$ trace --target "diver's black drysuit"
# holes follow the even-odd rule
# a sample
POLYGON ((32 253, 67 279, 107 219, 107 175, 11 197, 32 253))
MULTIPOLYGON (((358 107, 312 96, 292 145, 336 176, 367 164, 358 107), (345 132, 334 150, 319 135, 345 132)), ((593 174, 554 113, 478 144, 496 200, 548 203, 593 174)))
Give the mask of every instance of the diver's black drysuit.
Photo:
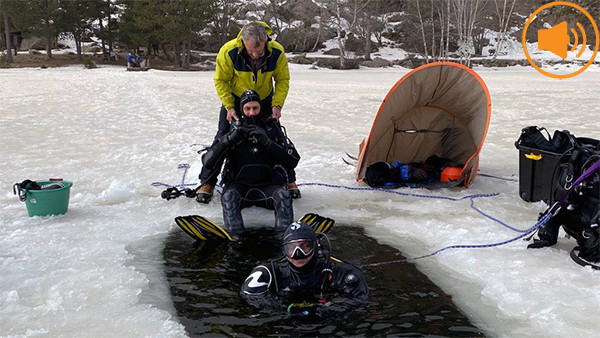
POLYGON ((259 117, 252 117, 242 116, 239 122, 233 124, 230 131, 216 140, 202 157, 203 166, 200 175, 202 185, 215 179, 226 159, 225 167, 222 176, 224 187, 221 200, 223 209, 224 223, 234 235, 239 234, 244 228, 241 209, 254 205, 275 210, 276 227, 282 231, 293 221, 293 211, 291 197, 285 186, 288 182, 287 172, 298 164, 300 157, 294 146, 274 119, 269 118, 265 120, 259 117))
POLYGON ((329 300, 333 297, 341 297, 352 300, 365 301, 368 297, 368 287, 364 276, 360 270, 352 265, 333 258, 328 258, 324 255, 315 255, 303 268, 297 268, 284 258, 278 261, 273 261, 257 266, 247 278, 242 286, 241 295, 251 304, 258 307, 267 307, 298 302, 321 302, 325 299, 329 300))

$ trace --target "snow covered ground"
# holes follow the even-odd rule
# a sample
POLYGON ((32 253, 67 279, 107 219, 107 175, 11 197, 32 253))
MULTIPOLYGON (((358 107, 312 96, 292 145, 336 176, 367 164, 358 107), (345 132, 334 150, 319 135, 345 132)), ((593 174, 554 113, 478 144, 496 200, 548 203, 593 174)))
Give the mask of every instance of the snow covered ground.
MULTIPOLYGON (((200 166, 197 144, 209 144, 216 130, 219 101, 213 87, 212 72, 127 72, 119 67, 84 70, 80 66, 55 69, 0 69, 0 164, 4 178, 0 184, 0 336, 181 337, 187 333, 175 318, 161 264, 162 241, 170 231, 179 231, 172 220, 177 215, 200 214, 221 222, 221 204, 199 205, 191 199, 162 200, 152 182, 180 183, 182 171, 177 164, 191 163, 187 183, 195 183, 200 166), (28 217, 24 206, 12 192, 11 185, 24 179, 45 179, 58 176, 74 182, 68 214, 52 217, 28 217)), ((600 272, 574 264, 568 255, 575 242, 561 237, 557 246, 534 251, 526 250, 522 240, 497 248, 447 251, 415 264, 445 290, 486 335, 497 337, 597 337, 600 333, 597 311, 600 300, 600 272)), ((398 68, 354 71, 308 70, 307 66, 291 65, 291 88, 281 119, 302 155, 298 171, 298 183, 317 182, 355 186, 354 169, 340 161, 344 152, 356 153, 360 140, 368 134, 374 115, 390 87, 408 70, 398 68)), ((362 224, 370 235, 401 250, 410 258, 453 244, 483 244, 505 240, 519 235, 483 218, 470 208, 469 201, 453 202, 310 186, 302 188, 303 198, 294 203, 296 215, 313 211, 336 219, 342 232, 344 224, 362 224)), ((491 124, 481 158, 480 172, 508 178, 518 177, 518 151, 513 147, 522 127, 533 125, 569 130, 578 136, 600 138, 599 70, 596 66, 569 80, 553 80, 530 68, 476 68, 490 89, 493 105, 491 124)), ((524 229, 534 225, 538 213, 545 209, 543 203, 526 203, 518 198, 518 183, 479 176, 472 188, 432 191, 404 189, 399 191, 457 197, 477 193, 501 193, 496 197, 477 200, 477 206, 515 227, 524 229)), ((252 208, 244 213, 250 224, 272 224, 272 212, 252 208)))

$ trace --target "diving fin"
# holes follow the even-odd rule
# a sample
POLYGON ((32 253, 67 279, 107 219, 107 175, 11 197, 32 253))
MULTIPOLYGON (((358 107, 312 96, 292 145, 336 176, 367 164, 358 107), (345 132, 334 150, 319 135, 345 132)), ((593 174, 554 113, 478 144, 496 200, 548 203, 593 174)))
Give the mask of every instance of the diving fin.
POLYGON ((188 235, 197 240, 205 241, 212 237, 228 241, 232 241, 233 240, 226 230, 221 227, 212 221, 202 216, 194 215, 190 215, 188 216, 180 216, 175 218, 175 221, 180 228, 188 235))
POLYGON ((175 218, 175 220, 176 224, 187 234, 191 237, 198 241, 204 241, 206 240, 206 236, 190 222, 187 218, 182 216, 179 216, 175 218))
POLYGON ((310 226, 318 233, 327 233, 332 228, 335 223, 335 220, 325 217, 319 215, 314 213, 308 213, 298 220, 306 223, 310 226))
POLYGON ((211 234, 224 240, 233 241, 233 240, 229 233, 223 228, 212 221, 202 216, 196 215, 188 216, 194 224, 202 229, 204 229, 206 233, 210 236, 211 234))

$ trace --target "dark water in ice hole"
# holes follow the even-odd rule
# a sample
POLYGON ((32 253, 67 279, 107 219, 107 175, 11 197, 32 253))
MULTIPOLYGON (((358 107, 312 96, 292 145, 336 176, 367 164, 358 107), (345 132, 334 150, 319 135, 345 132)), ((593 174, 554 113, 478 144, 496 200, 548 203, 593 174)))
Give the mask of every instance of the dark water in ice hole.
MULTIPOLYGON (((240 243, 228 244, 213 241, 197 244, 181 231, 175 231, 167 238, 164 250, 165 270, 175 308, 180 321, 186 328, 190 336, 249 336, 258 337, 281 336, 426 336, 479 337, 483 336, 480 330, 472 325, 447 295, 412 264, 406 263, 362 268, 368 282, 370 293, 368 303, 350 310, 320 309, 317 315, 305 317, 287 316, 286 311, 259 310, 247 304, 239 295, 240 287, 253 268, 260 263, 282 257, 280 245, 272 228, 255 228, 246 230, 246 236, 240 243)), ((365 235, 362 228, 337 224, 329 234, 333 249, 333 256, 357 265, 403 258, 399 251, 387 245, 379 244, 376 240, 365 235)))

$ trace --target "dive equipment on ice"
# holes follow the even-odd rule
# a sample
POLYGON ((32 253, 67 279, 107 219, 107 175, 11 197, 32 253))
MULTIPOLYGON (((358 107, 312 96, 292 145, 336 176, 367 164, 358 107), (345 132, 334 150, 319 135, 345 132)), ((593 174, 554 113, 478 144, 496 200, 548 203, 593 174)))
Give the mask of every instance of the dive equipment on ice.
POLYGON ((541 248, 556 244, 561 225, 567 234, 576 239, 577 247, 571 252, 571 256, 577 264, 594 266, 600 264, 600 183, 600 140, 581 137, 576 137, 567 130, 556 130, 551 138, 547 129, 534 126, 523 128, 519 138, 514 144, 519 151, 519 196, 527 202, 542 201, 551 206, 553 216, 545 225, 539 228, 537 237, 527 248, 541 248))
POLYGON ((196 192, 194 189, 188 188, 183 189, 185 190, 180 190, 176 187, 170 187, 161 192, 161 198, 168 200, 177 198, 181 196, 186 196, 184 197, 192 198, 196 197, 196 192))

